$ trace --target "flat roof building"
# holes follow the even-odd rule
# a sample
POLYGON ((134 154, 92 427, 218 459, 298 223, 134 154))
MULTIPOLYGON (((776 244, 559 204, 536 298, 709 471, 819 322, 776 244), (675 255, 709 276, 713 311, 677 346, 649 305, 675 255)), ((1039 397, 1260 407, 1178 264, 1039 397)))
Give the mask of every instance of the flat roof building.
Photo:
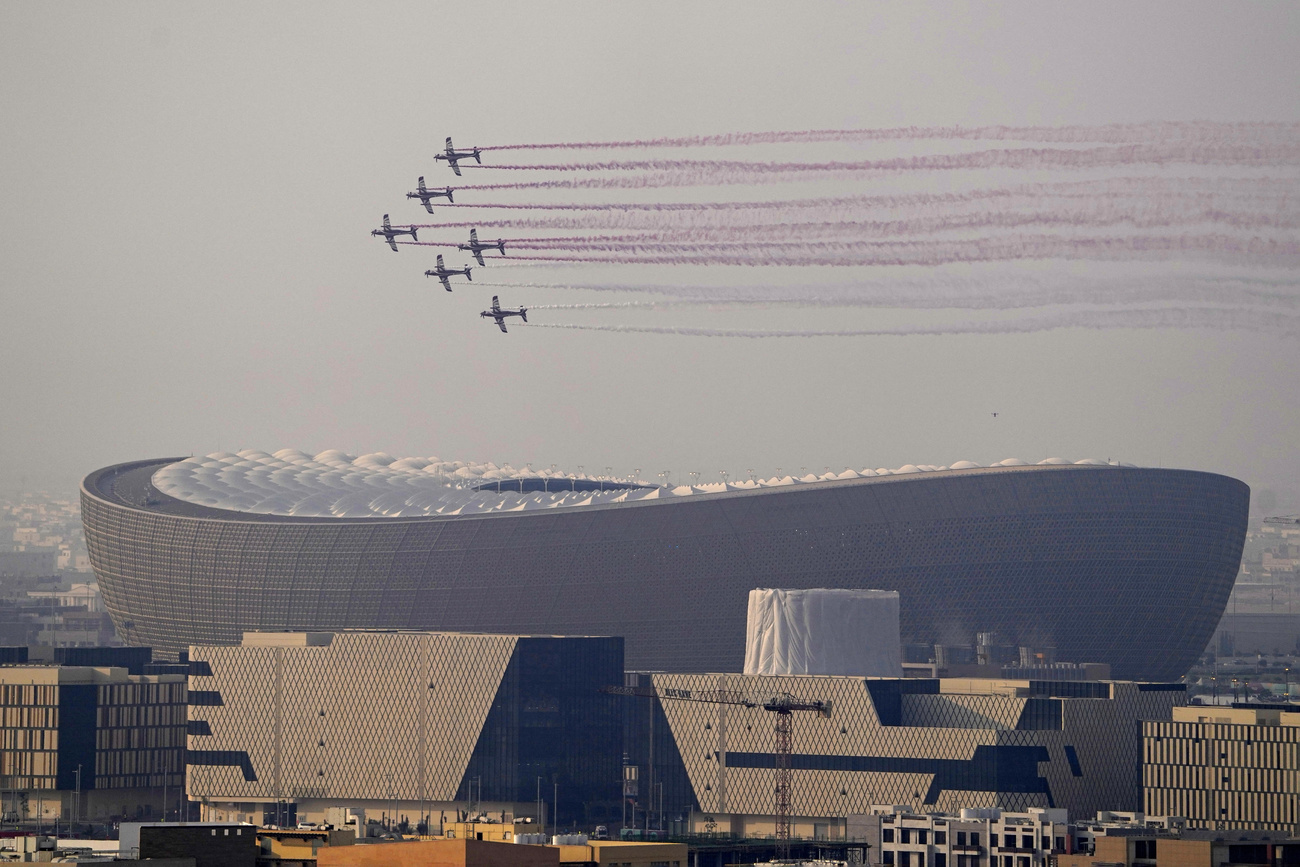
POLYGON ((359 836, 370 818, 389 828, 434 831, 466 812, 514 815, 546 816, 561 823, 608 823, 619 816, 622 723, 618 701, 598 688, 622 679, 622 639, 613 638, 402 632, 343 632, 339 633, 248 633, 240 647, 191 647, 188 790, 206 819, 287 824, 294 820, 324 822, 331 808, 352 808, 360 814, 359 836))
POLYGON ((803 700, 829 702, 830 714, 794 713, 792 723, 790 816, 792 837, 845 839, 849 817, 870 813, 874 804, 904 804, 916 812, 959 812, 962 808, 985 807, 1020 813, 1038 807, 1088 815, 1103 809, 1137 808, 1141 801, 1139 720, 1168 719, 1186 695, 1183 684, 1070 681, 854 678, 850 677, 643 674, 628 677, 654 689, 661 698, 628 697, 630 716, 654 713, 654 754, 648 749, 651 721, 630 726, 635 736, 628 750, 642 786, 661 786, 667 814, 691 811, 691 831, 755 838, 774 834, 774 715, 762 707, 768 699, 788 693, 803 700), (718 695, 748 697, 754 707, 671 698, 718 695))
POLYGON ((1142 772, 1143 804, 1145 811, 1186 817, 1189 827, 1206 829, 1231 828, 1295 832, 1300 826, 1300 705, 1248 707, 1189 706, 1175 709, 1171 721, 1146 720, 1142 726, 1142 772))
POLYGON ((34 826, 60 821, 95 821, 163 815, 164 808, 174 812, 182 799, 187 701, 186 679, 178 675, 132 675, 124 668, 56 666, 0 666, 0 804, 5 822, 34 826))

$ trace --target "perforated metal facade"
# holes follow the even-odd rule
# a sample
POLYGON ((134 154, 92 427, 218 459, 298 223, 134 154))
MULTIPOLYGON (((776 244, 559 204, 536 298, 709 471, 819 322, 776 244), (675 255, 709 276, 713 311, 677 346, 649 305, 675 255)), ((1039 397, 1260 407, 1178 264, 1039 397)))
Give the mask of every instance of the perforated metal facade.
POLYGON ((338 633, 314 644, 191 648, 191 689, 188 792, 204 802, 297 803, 301 814, 322 804, 397 802, 399 811, 417 814, 436 804, 476 802, 532 802, 541 785, 562 789, 561 818, 607 820, 618 808, 623 723, 616 700, 597 689, 622 677, 621 639, 436 633, 338 633))
MULTIPOLYGON (((648 678, 663 695, 695 695, 717 689, 762 700, 779 693, 832 702, 831 716, 796 712, 793 721, 791 814, 797 817, 839 817, 870 812, 874 804, 907 804, 926 811, 957 811, 967 806, 1022 811, 1031 807, 1065 807, 1071 815, 1090 815, 1101 809, 1137 809, 1141 798, 1139 721, 1170 718, 1173 707, 1182 705, 1186 696, 1182 685, 1106 682, 884 680, 841 677, 654 674, 648 678)), ((677 751, 658 774, 671 788, 672 764, 679 756, 699 809, 714 816, 770 817, 773 811, 774 714, 759 708, 667 699, 659 702, 677 751)))
POLYGON ((165 497, 148 480, 166 460, 119 465, 92 473, 82 485, 82 510, 90 556, 108 609, 126 642, 177 651, 190 644, 235 644, 243 630, 377 628, 604 634, 625 636, 629 667, 674 671, 741 670, 747 591, 761 586, 873 588, 900 592, 902 637, 906 643, 971 643, 976 632, 995 631, 1011 643, 1055 647, 1058 660, 1109 662, 1116 677, 1162 680, 1180 677, 1204 647, 1226 603, 1241 557, 1249 495, 1247 486, 1228 477, 1189 471, 1101 466, 1000 467, 838 481, 610 505, 452 517, 347 519, 257 515, 208 508, 165 497))

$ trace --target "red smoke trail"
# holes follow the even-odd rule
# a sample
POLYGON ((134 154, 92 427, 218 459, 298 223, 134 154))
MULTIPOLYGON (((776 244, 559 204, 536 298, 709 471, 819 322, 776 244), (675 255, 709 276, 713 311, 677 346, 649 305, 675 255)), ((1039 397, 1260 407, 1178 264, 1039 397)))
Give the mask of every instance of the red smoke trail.
POLYGON ((992 126, 978 127, 916 127, 861 129, 834 129, 737 133, 704 136, 670 137, 637 140, 517 144, 482 147, 482 151, 513 150, 557 150, 698 147, 852 141, 924 140, 1004 140, 1064 143, 1068 142, 1133 143, 1186 139, 1195 140, 1235 140, 1269 138, 1292 140, 1300 136, 1300 125, 1279 123, 1156 122, 1143 124, 1115 124, 1099 126, 1029 127, 992 126))
POLYGON ((1120 237, 1064 238, 1049 236, 996 237, 967 240, 857 242, 840 246, 863 251, 860 255, 802 256, 760 255, 738 256, 701 255, 515 256, 515 260, 596 264, 635 264, 844 267, 914 265, 930 266, 961 262, 979 262, 1036 259, 1106 259, 1110 260, 1163 259, 1171 255, 1197 253, 1242 258, 1249 264, 1288 267, 1300 266, 1300 243, 1236 238, 1220 235, 1185 235, 1173 237, 1120 237))
POLYGON ((464 165, 465 169, 520 171, 684 171, 703 176, 708 172, 731 171, 756 174, 852 171, 922 171, 1009 168, 1038 170, 1093 168, 1147 164, 1161 165, 1178 164, 1249 166, 1254 167, 1289 165, 1300 160, 1300 146, 1293 143, 1255 146, 1225 145, 1161 146, 1135 145, 1081 149, 1056 149, 1044 148, 1000 149, 962 154, 942 154, 859 161, 836 161, 816 163, 712 160, 654 160, 581 163, 504 165, 464 165))

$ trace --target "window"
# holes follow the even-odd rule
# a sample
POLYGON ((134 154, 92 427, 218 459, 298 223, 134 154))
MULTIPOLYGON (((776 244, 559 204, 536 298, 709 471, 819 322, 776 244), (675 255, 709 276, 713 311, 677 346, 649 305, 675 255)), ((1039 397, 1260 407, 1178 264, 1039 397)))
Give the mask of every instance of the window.
POLYGON ((903 844, 910 844, 912 841, 911 829, 900 829, 900 842, 903 844))
POLYGON ((894 842, 894 830, 891 828, 884 828, 882 831, 882 842, 890 843, 894 842))
POLYGON ((956 834, 956 846, 966 846, 966 833, 959 830, 956 834))
POLYGON ((1064 852, 1065 846, 1065 837, 1055 837, 1055 849, 1061 852, 1064 852))
POLYGON ((934 856, 933 867, 947 867, 946 860, 946 855, 943 853, 936 853, 934 856))
POLYGON ((895 863, 894 851, 890 850, 883 851, 883 863, 887 865, 894 865, 895 863))
POLYGON ((1013 834, 1004 834, 1004 848, 1014 849, 1016 846, 1016 836, 1013 834))
POLYGON ((1033 836, 1027 835, 1021 835, 1021 848, 1028 849, 1034 849, 1034 840, 1033 836))
POLYGON ((970 832, 970 845, 977 848, 980 844, 980 833, 976 832, 970 832))
POLYGON ((1046 850, 1051 848, 1051 838, 1047 836, 1043 836, 1041 839, 1041 848, 1046 850))
POLYGON ((916 830, 916 842, 923 845, 928 843, 928 831, 923 829, 916 830))
POLYGON ((946 832, 937 830, 934 833, 934 843, 937 845, 946 845, 946 832))
POLYGON ((1134 844, 1134 855, 1135 859, 1148 860, 1156 860, 1156 840, 1137 840, 1134 844))

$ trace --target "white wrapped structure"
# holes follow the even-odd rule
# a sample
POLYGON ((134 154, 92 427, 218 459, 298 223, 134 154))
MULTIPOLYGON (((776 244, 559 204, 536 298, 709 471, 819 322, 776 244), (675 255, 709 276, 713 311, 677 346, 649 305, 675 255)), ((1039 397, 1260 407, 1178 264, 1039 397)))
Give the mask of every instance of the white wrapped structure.
POLYGON ((899 617, 899 595, 896 591, 833 589, 754 589, 749 594, 744 675, 829 675, 902 677, 899 617))

